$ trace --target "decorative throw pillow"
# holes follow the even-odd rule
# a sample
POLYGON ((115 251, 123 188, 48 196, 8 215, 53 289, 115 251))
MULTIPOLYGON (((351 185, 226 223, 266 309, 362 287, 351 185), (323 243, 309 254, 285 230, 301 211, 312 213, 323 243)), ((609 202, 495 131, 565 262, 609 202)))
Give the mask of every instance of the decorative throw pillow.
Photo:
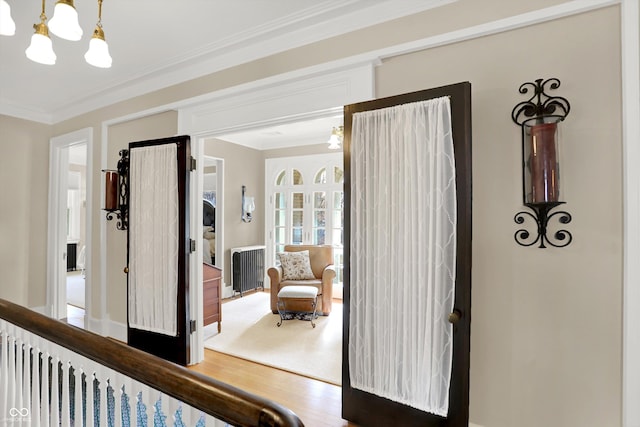
POLYGON ((278 254, 283 271, 283 276, 282 280, 301 280, 316 279, 310 265, 309 253, 308 249, 303 251, 291 252, 283 252, 278 254))

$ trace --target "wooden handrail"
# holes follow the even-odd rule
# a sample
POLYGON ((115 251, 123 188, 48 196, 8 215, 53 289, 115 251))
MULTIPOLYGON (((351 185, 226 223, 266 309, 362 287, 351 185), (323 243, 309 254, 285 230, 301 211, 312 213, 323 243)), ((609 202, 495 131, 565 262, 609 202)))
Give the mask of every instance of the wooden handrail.
POLYGON ((120 373, 217 418, 235 426, 263 426, 302 427, 303 423, 292 411, 274 402, 198 373, 121 343, 50 318, 0 298, 0 318, 120 373))

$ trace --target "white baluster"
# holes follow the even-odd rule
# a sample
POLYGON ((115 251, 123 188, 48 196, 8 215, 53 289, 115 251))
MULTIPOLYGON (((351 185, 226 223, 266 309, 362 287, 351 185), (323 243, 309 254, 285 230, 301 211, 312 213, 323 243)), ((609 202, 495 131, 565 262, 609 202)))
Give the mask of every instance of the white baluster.
POLYGON ((8 377, 8 361, 9 357, 8 352, 8 339, 6 329, 6 323, 2 320, 0 320, 0 416, 6 417, 9 411, 8 402, 8 386, 9 382, 8 377))
POLYGON ((16 347, 17 343, 12 333, 9 337, 8 344, 9 353, 8 355, 9 359, 8 364, 8 397, 8 411, 11 411, 11 409, 16 407, 16 400, 15 396, 16 390, 16 347))
POLYGON ((23 390, 22 403, 21 408, 27 413, 27 417, 31 416, 30 415, 31 401, 31 389, 33 385, 31 382, 30 374, 31 358, 31 352, 32 348, 29 342, 29 337, 23 340, 24 344, 23 349, 23 353, 24 357, 23 362, 23 378, 22 382, 23 386, 23 390))
POLYGON ((95 409, 96 403, 94 397, 94 373, 89 370, 86 374, 86 427, 95 427, 94 418, 95 409))
POLYGON ((69 378, 69 364, 65 356, 61 361, 62 372, 61 403, 61 427, 71 427, 70 418, 70 396, 69 389, 70 391, 69 378))
POLYGON ((49 376, 50 368, 49 359, 50 355, 46 348, 42 355, 42 372, 41 401, 41 411, 40 409, 41 425, 44 427, 50 427, 50 414, 49 391, 51 387, 49 380, 49 376))
POLYGON ((180 402, 180 406, 182 407, 182 422, 183 422, 185 426, 191 426, 195 425, 191 420, 191 413, 190 409, 191 407, 185 403, 180 402))
POLYGON ((34 340, 33 351, 33 356, 31 361, 32 371, 31 398, 30 414, 31 418, 31 427, 40 427, 40 361, 41 353, 36 339, 34 340))
POLYGON ((60 406, 59 385, 61 380, 59 374, 59 360, 54 347, 52 349, 53 355, 52 353, 51 367, 50 367, 52 375, 51 376, 51 402, 50 406, 51 416, 51 424, 55 426, 59 425, 61 421, 60 406))
POLYGON ((15 348, 16 353, 15 355, 16 359, 15 376, 15 387, 14 406, 17 410, 22 411, 23 407, 23 371, 23 344, 22 340, 19 336, 19 331, 16 331, 17 333, 15 348))
POLYGON ((181 402, 173 398, 168 396, 164 396, 163 403, 164 410, 167 417, 167 426, 174 426, 176 419, 176 412, 180 406, 181 402))
POLYGON ((114 427, 123 427, 122 418, 122 397, 123 377, 115 372, 112 372, 110 382, 112 388, 114 392, 115 405, 114 406, 114 427))
POLYGON ((226 427, 227 423, 207 414, 206 417, 206 426, 209 427, 226 427))

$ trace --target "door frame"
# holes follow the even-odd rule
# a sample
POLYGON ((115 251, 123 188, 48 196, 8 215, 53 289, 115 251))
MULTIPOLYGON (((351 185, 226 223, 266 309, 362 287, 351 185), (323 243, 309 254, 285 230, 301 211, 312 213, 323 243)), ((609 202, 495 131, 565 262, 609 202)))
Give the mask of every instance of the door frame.
POLYGON ((47 267, 47 291, 45 313, 52 318, 59 319, 66 317, 66 277, 63 285, 61 277, 66 275, 66 231, 62 229, 65 222, 67 201, 66 194, 68 166, 68 148, 75 145, 86 144, 86 196, 85 235, 85 297, 85 305, 84 328, 88 329, 92 312, 91 306, 92 238, 92 217, 90 208, 93 204, 93 180, 92 176, 93 164, 93 128, 89 127, 69 133, 50 138, 49 169, 47 267), (63 239, 65 244, 60 244, 63 239))
MULTIPOLYGON (((190 134, 193 147, 192 153, 198 165, 203 164, 203 140, 225 134, 333 116, 340 113, 343 105, 374 98, 374 67, 378 60, 364 60, 334 68, 333 66, 316 68, 316 73, 307 74, 298 72, 287 73, 263 80, 249 83, 199 97, 197 101, 186 101, 178 110, 178 134, 190 134)), ((204 344, 202 328, 198 327, 192 337, 191 364, 200 363, 204 358, 204 344)), ((195 291, 192 302, 192 313, 202 312, 203 302, 202 292, 195 291)), ((199 273, 199 278, 193 276, 192 290, 202 286, 202 269, 196 269, 199 273)), ((202 239, 196 239, 196 252, 193 257, 198 260, 202 259, 202 239)), ((192 197, 191 211, 201 211, 196 203, 197 197, 192 197)), ((200 212, 199 232, 194 231, 195 235, 202 235, 202 213, 200 212)), ((200 318, 195 318, 196 322, 201 322, 200 318)))

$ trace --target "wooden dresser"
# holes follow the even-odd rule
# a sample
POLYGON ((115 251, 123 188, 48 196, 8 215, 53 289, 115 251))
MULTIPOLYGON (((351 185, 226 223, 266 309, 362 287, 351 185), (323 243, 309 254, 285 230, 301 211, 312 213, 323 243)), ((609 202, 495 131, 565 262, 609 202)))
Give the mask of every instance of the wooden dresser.
POLYGON ((221 292, 222 270, 215 266, 203 262, 203 287, 204 305, 203 309, 204 313, 204 327, 214 322, 218 322, 218 333, 220 333, 222 316, 221 309, 221 292))

